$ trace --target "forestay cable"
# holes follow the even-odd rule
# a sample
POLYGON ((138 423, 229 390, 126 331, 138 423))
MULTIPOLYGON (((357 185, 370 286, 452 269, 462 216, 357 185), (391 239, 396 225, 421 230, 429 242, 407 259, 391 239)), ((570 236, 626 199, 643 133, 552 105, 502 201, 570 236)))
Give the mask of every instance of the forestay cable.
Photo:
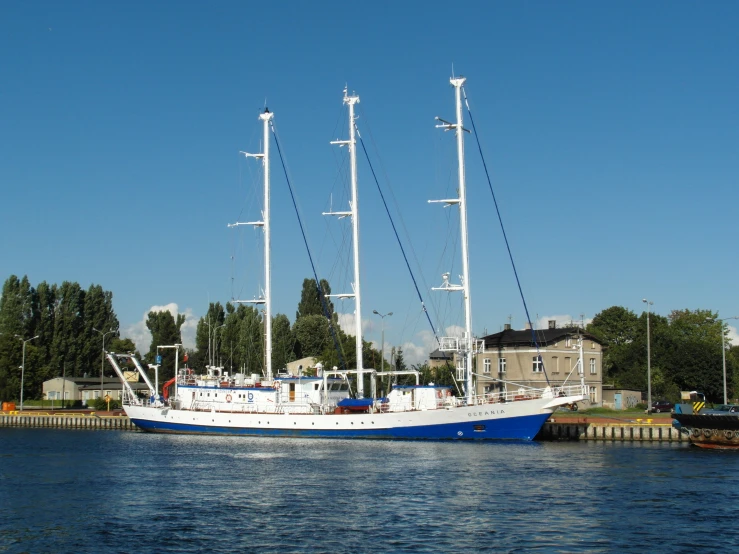
POLYGON ((531 332, 534 345, 537 351, 537 356, 548 385, 551 385, 546 371, 540 351, 534 327, 532 324, 528 309, 509 243, 500 212, 499 208, 481 146, 479 138, 466 94, 465 88, 461 86, 465 102, 472 126, 478 149, 482 161, 488 184, 494 203, 496 211, 505 243, 509 256, 516 281, 531 332))
POLYGON ((415 278, 396 228, 394 221, 390 212, 386 201, 370 159, 360 132, 355 123, 355 128, 370 168, 384 206, 403 256, 405 262, 412 279, 416 291, 423 311, 426 316, 438 345, 441 344, 429 315, 415 278))
POLYGON ((340 346, 334 328, 333 323, 323 291, 322 291, 310 248, 307 239, 302 221, 297 205, 293 189, 282 154, 278 136, 276 130, 272 121, 270 121, 270 126, 274 136, 278 152, 286 179, 292 202, 294 207, 301 232, 311 265, 318 294, 322 304, 324 314, 328 321, 331 334, 339 359, 340 366, 346 371, 346 366, 342 356, 340 346))

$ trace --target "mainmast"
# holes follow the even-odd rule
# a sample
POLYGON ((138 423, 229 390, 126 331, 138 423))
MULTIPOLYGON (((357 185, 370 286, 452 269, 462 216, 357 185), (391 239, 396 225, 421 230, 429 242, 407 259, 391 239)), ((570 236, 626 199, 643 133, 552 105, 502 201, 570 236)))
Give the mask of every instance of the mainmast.
POLYGON ((354 271, 353 293, 330 295, 342 298, 355 298, 355 326, 356 348, 357 394, 361 399, 364 395, 363 366, 362 345, 363 347, 361 320, 361 296, 359 258, 359 220, 357 182, 356 147, 356 135, 354 105, 360 101, 359 97, 355 94, 349 96, 345 86, 343 103, 347 105, 349 110, 349 140, 339 141, 331 141, 331 144, 348 147, 350 159, 351 189, 351 195, 350 210, 342 212, 324 212, 323 215, 335 215, 341 217, 351 217, 352 221, 354 271))
POLYGON ((459 205, 460 215, 460 228, 462 252, 462 266, 461 285, 449 284, 449 273, 443 275, 444 282, 441 286, 432 290, 462 291, 464 299, 465 323, 465 334, 461 343, 454 348, 463 358, 464 376, 468 403, 472 403, 473 393, 473 384, 472 361, 474 352, 477 347, 472 335, 471 296, 469 274, 468 231, 467 214, 463 132, 467 131, 463 126, 463 119, 461 89, 467 78, 462 77, 458 78, 452 77, 449 82, 455 87, 456 113, 456 123, 451 123, 438 118, 435 118, 443 124, 436 126, 447 130, 455 130, 457 141, 458 165, 459 197, 454 199, 447 199, 428 202, 444 202, 447 206, 455 204, 459 205))
POLYGON ((264 304, 265 356, 266 380, 271 381, 273 377, 272 364, 272 326, 271 303, 271 245, 270 222, 270 175, 269 152, 269 126, 274 114, 266 108, 264 112, 259 117, 263 123, 263 144, 264 152, 255 154, 240 152, 247 157, 261 158, 263 163, 264 183, 264 209, 261 221, 228 224, 229 228, 241 225, 250 225, 264 228, 264 273, 265 284, 260 298, 251 300, 235 300, 236 303, 264 304))

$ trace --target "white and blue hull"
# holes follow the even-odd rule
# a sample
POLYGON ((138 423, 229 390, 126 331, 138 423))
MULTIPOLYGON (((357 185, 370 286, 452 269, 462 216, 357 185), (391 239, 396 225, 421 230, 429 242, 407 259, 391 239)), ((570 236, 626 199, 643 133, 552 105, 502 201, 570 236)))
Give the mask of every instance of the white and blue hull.
POLYGON ((329 414, 249 413, 181 410, 164 407, 126 406, 127 415, 142 430, 150 432, 258 436, 360 439, 493 440, 533 440, 545 422, 557 406, 582 399, 576 398, 543 398, 505 403, 453 407, 429 410, 385 413, 329 414))

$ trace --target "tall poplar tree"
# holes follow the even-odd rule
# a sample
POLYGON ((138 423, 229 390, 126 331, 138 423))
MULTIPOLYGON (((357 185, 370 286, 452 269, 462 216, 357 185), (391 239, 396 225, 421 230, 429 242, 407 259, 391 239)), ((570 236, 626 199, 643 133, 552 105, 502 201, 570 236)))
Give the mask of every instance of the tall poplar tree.
POLYGON ((163 311, 155 312, 153 311, 148 313, 146 324, 152 336, 152 341, 147 355, 145 358, 148 363, 155 363, 158 352, 161 357, 161 364, 159 370, 159 381, 161 383, 173 377, 175 373, 175 361, 176 357, 175 350, 170 348, 157 350, 157 346, 168 346, 182 343, 181 334, 181 327, 185 321, 185 316, 179 313, 176 319, 169 311, 163 311))

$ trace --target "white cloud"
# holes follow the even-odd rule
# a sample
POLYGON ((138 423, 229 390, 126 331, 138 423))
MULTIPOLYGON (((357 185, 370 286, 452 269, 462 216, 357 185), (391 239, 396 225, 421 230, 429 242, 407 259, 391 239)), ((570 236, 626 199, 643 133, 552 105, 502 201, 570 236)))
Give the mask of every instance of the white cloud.
POLYGON ((587 326, 592 320, 592 318, 586 318, 582 319, 579 317, 574 317, 568 314, 563 315, 540 316, 535 324, 537 329, 547 329, 550 320, 555 320, 558 328, 564 327, 566 325, 574 324, 578 325, 583 324, 587 326))
POLYGON ((727 325, 728 335, 725 340, 733 345, 739 344, 739 333, 737 330, 737 328, 729 325, 727 325))
MULTIPOLYGON (((175 303, 171 303, 163 306, 153 306, 145 311, 140 321, 123 329, 123 336, 132 339, 140 353, 145 354, 149 350, 152 338, 151 334, 146 325, 146 322, 149 312, 158 312, 169 311, 176 320, 179 313, 179 306, 175 303)), ((185 317, 185 321, 181 328, 181 332, 183 343, 186 348, 195 348, 195 336, 198 319, 194 314, 191 308, 187 308, 182 312, 185 317)))
MULTIPOLYGON (((405 364, 409 367, 426 363, 429 359, 429 354, 437 349, 439 346, 433 333, 428 330, 424 330, 417 333, 413 341, 408 341, 402 344, 403 355, 405 364)), ((465 329, 455 325, 444 328, 443 336, 448 337, 456 337, 461 338, 465 329)))
MULTIPOLYGON (((344 332, 352 335, 356 335, 355 328, 356 322, 355 313, 341 313, 337 312, 338 322, 340 327, 344 332)), ((362 322, 362 332, 363 336, 375 330, 374 323, 371 319, 364 319, 362 322)))

